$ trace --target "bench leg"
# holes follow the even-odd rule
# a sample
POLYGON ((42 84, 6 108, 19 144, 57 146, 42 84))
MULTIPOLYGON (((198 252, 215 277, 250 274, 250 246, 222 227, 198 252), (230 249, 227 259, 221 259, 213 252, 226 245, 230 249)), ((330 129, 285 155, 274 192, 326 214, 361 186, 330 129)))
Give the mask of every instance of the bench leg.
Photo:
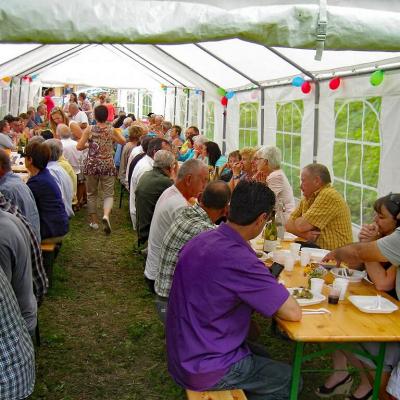
POLYGON ((49 288, 53 287, 52 286, 53 265, 54 263, 55 257, 55 253, 53 252, 44 252, 43 255, 43 264, 48 278, 49 284, 49 288))

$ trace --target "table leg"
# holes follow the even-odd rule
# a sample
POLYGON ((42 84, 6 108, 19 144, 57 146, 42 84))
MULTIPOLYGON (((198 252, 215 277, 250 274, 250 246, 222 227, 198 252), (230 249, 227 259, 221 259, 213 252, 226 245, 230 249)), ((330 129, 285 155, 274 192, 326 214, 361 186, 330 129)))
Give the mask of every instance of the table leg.
POLYGON ((298 396, 298 392, 300 383, 301 376, 300 376, 302 360, 304 344, 303 342, 296 342, 295 347, 295 352, 293 365, 292 370, 292 380, 291 385, 290 400, 297 400, 298 396))
POLYGON ((376 362, 375 378, 374 380, 373 393, 372 400, 378 400, 379 392, 383 370, 385 353, 386 343, 382 342, 383 343, 380 343, 378 356, 376 362))

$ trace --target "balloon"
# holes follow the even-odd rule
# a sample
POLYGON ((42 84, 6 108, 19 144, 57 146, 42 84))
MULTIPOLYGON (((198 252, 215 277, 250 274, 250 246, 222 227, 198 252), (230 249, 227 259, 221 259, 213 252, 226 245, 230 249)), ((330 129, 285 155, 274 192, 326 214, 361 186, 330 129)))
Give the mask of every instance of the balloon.
POLYGON ((381 84, 384 78, 384 71, 380 70, 377 70, 372 74, 370 78, 370 82, 373 86, 377 86, 381 84))
POLYGON ((297 76, 293 78, 292 82, 292 86, 299 87, 305 82, 303 78, 299 76, 297 76))
POLYGON ((7 83, 9 83, 10 82, 12 78, 8 76, 4 77, 3 76, 2 80, 7 83))
POLYGON ((33 80, 37 79, 39 75, 37 74, 35 74, 31 76, 32 81, 33 80))
POLYGON ((200 95, 201 94, 201 90, 199 89, 195 89, 195 93, 196 95, 200 95))
POLYGON ((217 93, 221 96, 225 96, 226 94, 226 93, 225 89, 224 89, 220 87, 217 89, 217 93))
POLYGON ((167 89, 169 89, 165 86, 161 89, 165 92, 167 92, 167 89))
POLYGON ((234 91, 228 91, 225 96, 228 100, 234 97, 235 93, 234 91))
POLYGON ((329 86, 331 90, 335 90, 339 87, 341 83, 341 79, 338 77, 334 77, 336 78, 332 78, 329 83, 329 86))
POLYGON ((228 102, 227 96, 226 98, 225 96, 221 98, 221 104, 225 107, 227 106, 228 102))
POLYGON ((310 93, 311 89, 311 85, 310 82, 306 81, 305 80, 301 86, 301 91, 305 94, 306 94, 310 93))

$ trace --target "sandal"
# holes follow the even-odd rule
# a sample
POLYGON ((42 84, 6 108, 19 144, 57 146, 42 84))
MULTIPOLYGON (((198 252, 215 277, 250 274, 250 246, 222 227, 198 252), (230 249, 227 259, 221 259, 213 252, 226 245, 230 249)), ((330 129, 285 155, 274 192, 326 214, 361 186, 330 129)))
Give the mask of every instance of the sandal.
POLYGON ((370 400, 372 398, 373 390, 372 388, 371 390, 364 395, 365 396, 360 397, 356 397, 352 394, 351 394, 344 399, 349 400, 370 400))
POLYGON ((315 390, 315 394, 319 397, 323 398, 327 398, 338 394, 349 394, 353 381, 352 377, 349 373, 345 378, 332 387, 328 388, 324 385, 323 385, 319 387, 315 390))

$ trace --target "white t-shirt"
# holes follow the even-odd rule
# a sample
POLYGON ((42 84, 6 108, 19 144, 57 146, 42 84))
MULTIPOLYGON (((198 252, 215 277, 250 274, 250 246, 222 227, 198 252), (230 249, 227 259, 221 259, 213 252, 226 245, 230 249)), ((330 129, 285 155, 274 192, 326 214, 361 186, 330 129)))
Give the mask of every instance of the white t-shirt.
POLYGON ((75 173, 75 174, 79 174, 81 172, 80 167, 81 162, 82 152, 76 149, 77 142, 76 141, 70 138, 67 139, 61 139, 61 140, 63 147, 63 154, 65 158, 66 158, 71 165, 75 173))
POLYGON ((290 215, 295 209, 295 202, 292 188, 289 183, 287 178, 282 170, 278 169, 270 173, 267 178, 266 182, 268 186, 274 193, 276 197, 276 204, 281 202, 285 209, 284 215, 285 217, 285 222, 289 219, 290 215))
POLYGON ((159 268, 159 261, 162 241, 167 231, 175 219, 179 211, 184 207, 189 206, 187 201, 174 184, 163 192, 157 202, 151 223, 148 242, 148 252, 144 274, 149 280, 155 280, 158 274, 159 268))
POLYGON ((84 123, 88 124, 88 118, 85 112, 83 111, 77 111, 79 112, 75 115, 71 117, 71 121, 72 120, 80 124, 80 123, 84 123))
POLYGON ((129 175, 128 177, 129 169, 130 165, 133 159, 138 155, 142 153, 143 153, 143 149, 141 145, 139 145, 132 150, 128 159, 126 169, 126 182, 128 182, 128 181, 129 175))
POLYGON ((134 231, 136 228, 136 214, 135 195, 135 191, 140 179, 144 173, 153 169, 153 165, 154 161, 152 158, 147 155, 145 155, 137 164, 134 169, 132 175, 130 185, 130 199, 129 206, 131 218, 134 231))

